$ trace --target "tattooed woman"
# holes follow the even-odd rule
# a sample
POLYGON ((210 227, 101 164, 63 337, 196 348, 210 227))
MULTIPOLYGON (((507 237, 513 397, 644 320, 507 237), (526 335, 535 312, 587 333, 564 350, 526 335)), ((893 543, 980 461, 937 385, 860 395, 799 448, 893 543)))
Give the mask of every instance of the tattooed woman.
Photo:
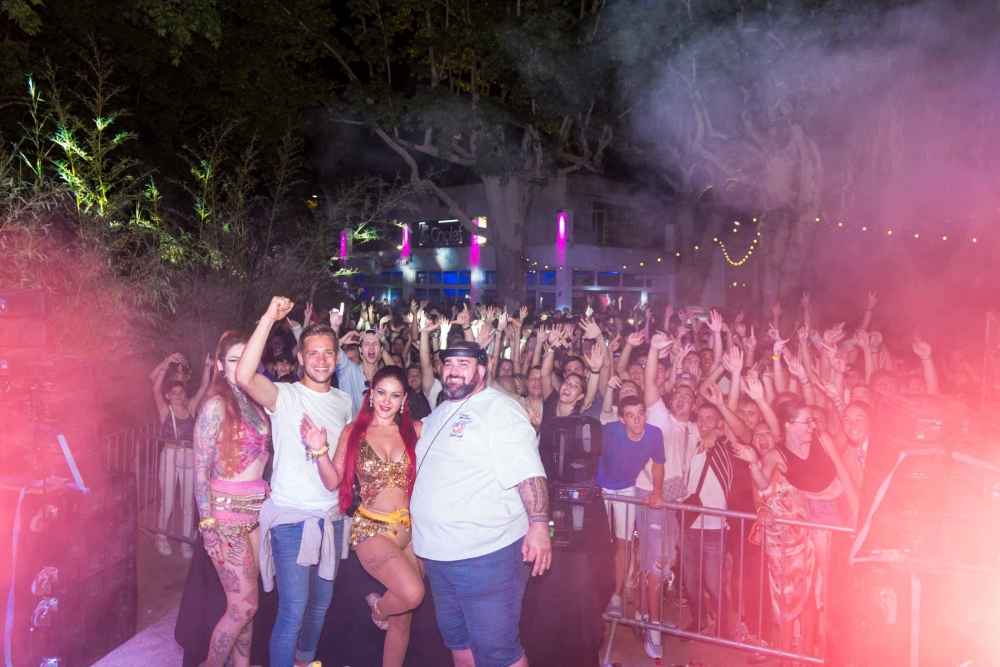
POLYGON ((223 667, 231 653, 234 667, 248 667, 252 632, 252 622, 258 606, 258 519, 261 505, 266 497, 266 485, 262 477, 269 456, 270 425, 263 412, 235 385, 235 370, 248 339, 245 333, 229 331, 221 335, 216 354, 217 373, 209 396, 198 415, 194 435, 195 463, 195 494, 201 520, 199 525, 205 548, 220 578, 227 600, 227 611, 216 625, 211 637, 206 667, 223 667))
MULTIPOLYGON (((415 445, 421 429, 421 422, 411 420, 405 400, 407 382, 405 372, 398 366, 386 366, 377 372, 371 380, 371 387, 351 428, 342 431, 333 461, 324 456, 317 457, 320 476, 329 490, 338 488, 341 511, 347 511, 353 502, 355 477, 359 480, 361 503, 352 519, 351 543, 366 571, 386 586, 387 592, 381 597, 373 593, 365 598, 372 610, 372 620, 381 629, 387 631, 383 652, 383 667, 402 666, 408 644, 412 611, 422 601, 424 593, 423 572, 412 549, 409 510, 409 499, 415 475, 415 445)), ((327 447, 325 430, 317 429, 307 416, 303 419, 302 434, 305 444, 315 451, 327 447)))

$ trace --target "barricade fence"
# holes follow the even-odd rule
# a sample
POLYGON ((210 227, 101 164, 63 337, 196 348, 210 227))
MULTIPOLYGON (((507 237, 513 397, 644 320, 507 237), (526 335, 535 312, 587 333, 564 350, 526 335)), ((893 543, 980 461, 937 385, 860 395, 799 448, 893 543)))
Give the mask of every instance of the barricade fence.
POLYGON ((826 634, 820 623, 823 614, 811 592, 822 602, 827 590, 830 545, 833 532, 853 533, 853 529, 807 522, 765 513, 766 525, 754 514, 668 502, 660 509, 647 508, 640 497, 603 493, 616 545, 616 594, 621 595, 620 613, 609 605, 603 617, 612 624, 602 663, 608 666, 619 626, 630 626, 638 633, 645 630, 810 664, 823 664, 826 634), (809 650, 807 643, 820 647, 818 655, 809 650), (624 555, 619 541, 624 534, 624 555))
POLYGON ((194 498, 194 453, 192 441, 163 437, 159 423, 151 424, 109 436, 106 441, 107 470, 112 473, 132 473, 136 480, 139 529, 151 535, 162 535, 175 540, 193 545, 196 540, 197 509, 194 498))

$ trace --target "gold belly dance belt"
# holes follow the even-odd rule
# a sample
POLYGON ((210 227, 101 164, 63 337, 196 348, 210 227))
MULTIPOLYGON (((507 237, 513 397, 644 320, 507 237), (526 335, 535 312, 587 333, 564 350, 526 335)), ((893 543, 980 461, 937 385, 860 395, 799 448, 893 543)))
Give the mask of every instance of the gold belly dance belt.
POLYGON ((411 541, 411 524, 409 511, 405 509, 399 509, 390 513, 386 513, 370 510, 361 504, 352 519, 351 532, 351 545, 356 546, 362 542, 377 535, 381 535, 393 541, 403 550, 411 541))
POLYGON ((216 528, 221 535, 230 538, 240 537, 248 534, 259 526, 260 509, 265 499, 266 491, 265 483, 262 479, 242 482, 222 480, 213 478, 210 482, 210 501, 216 528))

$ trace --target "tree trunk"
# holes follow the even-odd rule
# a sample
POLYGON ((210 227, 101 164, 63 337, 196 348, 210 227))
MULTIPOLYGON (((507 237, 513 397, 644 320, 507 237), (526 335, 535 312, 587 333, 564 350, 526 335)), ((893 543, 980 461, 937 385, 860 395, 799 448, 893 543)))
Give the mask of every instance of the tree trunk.
POLYGON ((514 175, 505 180, 496 176, 483 177, 488 212, 487 225, 494 251, 496 266, 498 298, 510 313, 516 313, 525 300, 526 268, 526 220, 535 187, 531 182, 514 175))
POLYGON ((721 211, 698 206, 693 200, 685 199, 679 204, 678 215, 679 242, 678 249, 681 254, 677 264, 676 283, 676 295, 679 306, 700 305, 701 297, 711 270, 712 259, 715 253, 715 243, 712 239, 718 237, 722 230, 723 218, 721 211), (702 223, 699 230, 699 218, 702 223))

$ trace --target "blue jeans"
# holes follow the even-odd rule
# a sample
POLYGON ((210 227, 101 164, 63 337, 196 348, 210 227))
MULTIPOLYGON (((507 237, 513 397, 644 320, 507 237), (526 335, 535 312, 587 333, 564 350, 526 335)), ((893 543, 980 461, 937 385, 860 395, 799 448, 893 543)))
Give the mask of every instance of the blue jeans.
POLYGON ((709 593, 711 608, 715 613, 721 613, 721 617, 716 619, 716 635, 722 636, 721 628, 725 628, 726 606, 722 600, 723 567, 725 555, 724 544, 724 531, 720 529, 686 529, 683 535, 681 547, 681 566, 683 570, 682 576, 693 616, 692 625, 704 632, 707 610, 702 610, 704 598, 703 590, 709 593))
MULTIPOLYGON (((319 566, 304 566, 297 564, 304 522, 271 527, 270 535, 278 597, 278 613, 270 641, 270 664, 274 667, 292 667, 294 660, 309 662, 314 660, 318 642, 333 595, 334 581, 328 581, 318 576, 319 566)), ((335 542, 338 546, 338 567, 340 546, 343 535, 343 521, 334 521, 333 525, 335 533, 335 542)), ((319 521, 321 532, 324 522, 319 521)))
POLYGON ((508 667, 518 661, 525 653, 520 643, 519 628, 522 600, 533 564, 524 562, 521 553, 523 538, 508 546, 482 556, 456 561, 423 560, 432 591, 438 625, 446 647, 452 650, 471 649, 476 667, 508 667))

